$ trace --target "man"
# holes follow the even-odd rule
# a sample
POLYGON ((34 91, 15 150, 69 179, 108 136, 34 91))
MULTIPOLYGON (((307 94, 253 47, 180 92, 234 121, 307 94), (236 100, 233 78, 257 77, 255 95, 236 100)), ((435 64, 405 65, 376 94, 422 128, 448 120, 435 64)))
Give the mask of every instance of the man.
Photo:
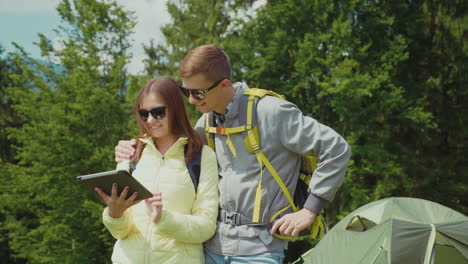
MULTIPOLYGON (((331 201, 343 180, 351 153, 350 147, 343 138, 330 128, 319 123, 315 119, 305 116, 294 104, 272 96, 267 96, 259 100, 256 108, 258 129, 260 136, 261 150, 281 177, 290 193, 294 193, 301 164, 301 155, 312 155, 318 158, 318 166, 314 173, 308 190, 309 194, 303 209, 296 212, 287 213, 270 225, 271 217, 281 209, 289 205, 286 197, 268 170, 260 166, 255 154, 248 151, 244 144, 244 135, 240 133, 227 135, 222 133, 214 135, 215 148, 219 167, 220 210, 216 234, 205 245, 206 263, 282 263, 284 256, 283 249, 287 246, 287 242, 272 235, 277 231, 284 236, 297 236, 299 232, 312 224, 327 202, 331 201), (254 209, 259 190, 261 191, 261 203, 258 217, 260 221, 253 221, 254 209)), ((249 88, 243 83, 230 83, 231 69, 228 56, 214 44, 194 48, 184 59, 180 67, 179 74, 183 82, 181 90, 197 108, 202 113, 214 113, 214 126, 227 128, 242 126, 239 113, 241 106, 240 99, 249 88)), ((120 141, 116 149, 116 161, 130 158, 133 154, 132 141, 120 141)), ((205 138, 206 114, 197 121, 196 129, 205 138)), ((268 89, 272 87, 261 87, 268 89)))

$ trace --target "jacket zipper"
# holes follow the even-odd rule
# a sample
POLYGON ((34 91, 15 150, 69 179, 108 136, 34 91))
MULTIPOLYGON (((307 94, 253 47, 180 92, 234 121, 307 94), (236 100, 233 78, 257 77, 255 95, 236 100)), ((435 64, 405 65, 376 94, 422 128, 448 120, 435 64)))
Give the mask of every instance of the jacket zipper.
MULTIPOLYGON (((153 224, 150 220, 148 229, 149 231, 149 235, 147 236, 149 239, 149 243, 151 246, 153 236, 152 237, 153 231, 153 224)), ((152 255, 151 256, 152 250, 150 246, 147 252, 146 256, 146 262, 144 263, 150 263, 152 255)), ((160 179, 155 174, 155 180, 154 184, 156 191, 160 192, 159 191, 159 183, 160 179)), ((162 168, 165 164, 165 157, 163 154, 161 160, 160 164, 160 168, 157 170, 159 171, 161 170, 161 166, 162 168)))

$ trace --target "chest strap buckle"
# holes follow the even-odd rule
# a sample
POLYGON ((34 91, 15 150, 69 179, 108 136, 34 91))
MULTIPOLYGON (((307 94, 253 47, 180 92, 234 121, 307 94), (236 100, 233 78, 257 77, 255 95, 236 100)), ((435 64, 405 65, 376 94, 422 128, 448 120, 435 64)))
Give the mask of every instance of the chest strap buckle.
POLYGON ((227 212, 223 210, 221 210, 220 215, 220 221, 227 224, 236 225, 241 225, 241 215, 237 213, 233 212, 227 212))
POLYGON ((216 128, 216 133, 219 135, 226 135, 225 131, 226 132, 224 127, 220 126, 219 126, 217 127, 216 128))

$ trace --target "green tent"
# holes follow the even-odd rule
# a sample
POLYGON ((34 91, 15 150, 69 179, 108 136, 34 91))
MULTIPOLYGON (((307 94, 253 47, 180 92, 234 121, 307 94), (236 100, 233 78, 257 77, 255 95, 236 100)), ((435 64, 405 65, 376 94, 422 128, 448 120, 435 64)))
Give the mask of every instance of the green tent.
MULTIPOLYGON (((388 198, 367 204, 356 210, 346 217, 333 227, 315 247, 303 255, 303 263, 318 264, 404 264, 408 263, 435 264, 449 264, 468 263, 468 217, 456 211, 436 203, 420 199, 410 198, 388 198)), ((295 262, 302 263, 302 259, 295 262)))

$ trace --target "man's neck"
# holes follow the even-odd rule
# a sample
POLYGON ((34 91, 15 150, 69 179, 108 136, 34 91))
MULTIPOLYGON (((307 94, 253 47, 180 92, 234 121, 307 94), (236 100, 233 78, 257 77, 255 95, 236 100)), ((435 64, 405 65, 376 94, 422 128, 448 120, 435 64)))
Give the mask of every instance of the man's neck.
POLYGON ((235 85, 230 84, 229 88, 227 89, 226 90, 222 101, 219 108, 218 109, 214 109, 214 112, 220 115, 224 115, 227 107, 231 101, 232 101, 237 90, 237 87, 233 86, 235 85))

